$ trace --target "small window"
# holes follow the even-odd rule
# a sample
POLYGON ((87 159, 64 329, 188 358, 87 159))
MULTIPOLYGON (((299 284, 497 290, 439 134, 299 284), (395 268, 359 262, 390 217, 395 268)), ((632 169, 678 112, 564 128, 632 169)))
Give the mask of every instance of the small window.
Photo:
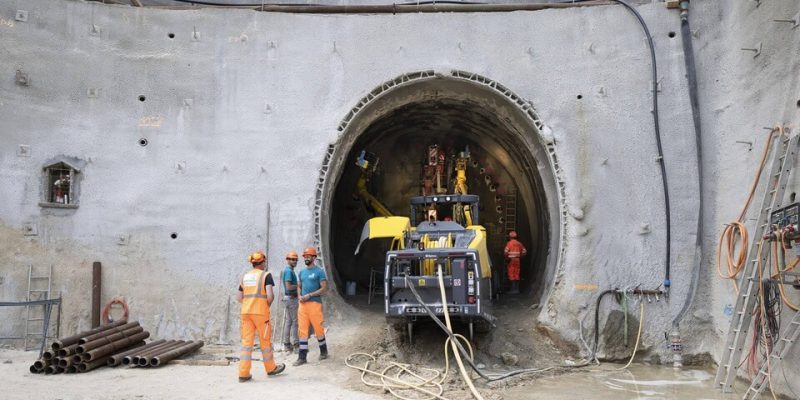
POLYGON ((78 204, 77 176, 80 172, 77 168, 66 162, 62 161, 49 164, 43 168, 43 200, 39 205, 43 207, 68 208, 77 208, 78 204))

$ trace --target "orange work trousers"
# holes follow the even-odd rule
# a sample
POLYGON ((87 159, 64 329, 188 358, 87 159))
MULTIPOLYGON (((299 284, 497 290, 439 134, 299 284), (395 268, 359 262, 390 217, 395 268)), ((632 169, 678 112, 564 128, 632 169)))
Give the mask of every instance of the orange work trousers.
POLYGON ((264 315, 252 314, 241 314, 241 337, 242 343, 239 367, 239 377, 245 378, 250 376, 252 360, 252 354, 256 331, 259 337, 259 342, 261 350, 261 356, 266 372, 272 372, 277 368, 273 358, 273 353, 271 341, 271 326, 268 317, 264 315))
POLYGON ((508 279, 511 281, 520 281, 520 258, 509 258, 508 261, 507 267, 508 279))
POLYGON ((299 303, 298 311, 298 333, 300 344, 300 350, 308 350, 309 327, 312 326, 316 337, 320 345, 325 345, 325 340, 324 329, 323 325, 324 319, 322 307, 321 303, 314 301, 307 301, 299 303))

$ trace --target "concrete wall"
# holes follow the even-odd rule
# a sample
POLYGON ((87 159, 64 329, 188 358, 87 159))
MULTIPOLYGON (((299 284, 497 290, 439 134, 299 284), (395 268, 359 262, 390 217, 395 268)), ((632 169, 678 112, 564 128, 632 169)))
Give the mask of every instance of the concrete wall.
MULTIPOLYGON (((2 220, 10 237, 18 236, 24 223, 36 223, 40 235, 28 239, 44 251, 20 254, 3 267, 17 270, 30 259, 46 253, 63 276, 82 273, 88 286, 89 259, 105 263, 104 298, 124 293, 137 317, 161 335, 217 336, 224 312, 225 296, 231 293, 248 252, 265 244, 267 203, 271 204, 270 263, 276 269, 285 250, 309 245, 312 235, 311 210, 318 170, 328 144, 337 140, 338 122, 361 97, 379 83, 409 71, 458 69, 479 73, 499 82, 532 102, 554 137, 566 184, 566 212, 583 218, 568 220, 563 268, 543 321, 571 340, 577 340, 578 318, 586 319, 597 291, 576 289, 576 285, 657 287, 663 279, 664 214, 650 110, 650 68, 647 48, 635 19, 621 6, 502 14, 448 14, 361 16, 284 15, 231 10, 167 11, 80 2, 27 2, 28 22, 12 21, 19 4, 5 2, 0 11, 11 24, 4 25, 2 119, 7 129, 4 135, 2 220), (40 170, 45 160, 61 154, 86 160, 79 209, 55 213, 38 205, 40 170), (17 68, 30 75, 30 86, 16 85, 13 78, 17 68), (19 144, 31 145, 29 158, 15 155, 19 144), (65 263, 63 253, 88 260, 82 263, 65 263), (136 143, 142 136, 150 142, 145 148, 136 143)), ((653 305, 644 344, 654 346, 685 297, 692 256, 697 197, 692 134, 679 40, 666 35, 678 27, 678 16, 657 3, 640 7, 655 37, 662 77, 661 101, 665 150, 673 191, 674 285, 672 301, 653 305)), ((6 280, 22 298, 24 286, 18 274, 6 280)), ((87 310, 77 304, 66 309, 68 322, 87 310)), ((57 280, 59 290, 74 290, 76 286, 57 280)))
MULTIPOLYGON (((24 298, 27 264, 55 264, 55 288, 65 294, 65 332, 87 327, 92 260, 104 262, 103 299, 126 295, 134 315, 159 336, 218 338, 224 323, 227 296, 232 296, 247 253, 269 242, 271 268, 279 269, 283 253, 313 243, 312 211, 318 170, 329 144, 338 140, 338 124, 360 98, 380 83, 410 71, 459 69, 486 75, 532 102, 553 139, 565 184, 565 240, 559 273, 541 321, 569 341, 577 343, 579 320, 592 327, 593 304, 600 289, 636 286, 653 289, 663 282, 664 204, 652 125, 649 54, 640 26, 624 8, 615 6, 495 14, 295 15, 209 9, 182 11, 135 8, 69 1, 4 1, 0 1, 0 248, 0 292, 4 300, 24 298), (75 211, 40 208, 41 167, 59 154, 86 161, 82 174, 80 205, 75 211), (17 69, 31 78, 28 87, 14 82, 17 69), (37 236, 23 236, 24 224, 35 224, 37 236), (28 11, 27 23, 13 19, 19 8, 28 11), (30 145, 30 155, 18 156, 19 145, 30 145)), ((682 327, 689 353, 716 352, 720 335, 727 329, 724 305, 732 300, 728 286, 713 276, 713 255, 720 227, 738 212, 767 127, 779 121, 796 123, 798 30, 770 21, 797 13, 797 4, 787 0, 766 4, 695 1, 692 19, 701 85, 706 181, 705 258, 698 300, 682 327), (765 46, 758 58, 737 49, 760 42, 765 46), (736 140, 755 141, 753 152, 736 140)), ((695 252, 696 221, 699 197, 694 142, 677 13, 658 2, 638 6, 654 37, 659 67, 661 128, 672 203, 672 291, 669 302, 648 303, 643 345, 656 353, 662 352, 663 334, 686 300, 695 252)), ((13 322, 0 328, 19 331, 22 325, 13 322)))
MULTIPOLYGON (((729 329, 731 308, 735 305, 735 293, 730 281, 719 279, 716 270, 716 245, 724 225, 735 220, 743 207, 768 135, 766 128, 785 123, 792 135, 797 134, 800 120, 800 76, 797 72, 800 68, 800 31, 790 23, 773 21, 777 19, 797 19, 800 5, 793 0, 770 2, 734 2, 723 8, 709 2, 697 2, 696 19, 692 19, 693 29, 699 29, 695 49, 697 54, 704 151, 705 248, 706 252, 698 294, 693 312, 698 321, 714 321, 703 325, 702 335, 696 339, 698 348, 706 348, 716 357, 721 356, 722 344, 729 329), (757 48, 761 42, 761 53, 754 57, 755 53, 741 48, 757 48)), ((796 379, 796 372, 800 366, 800 350, 795 345, 779 369, 773 369, 772 385, 779 391, 789 394, 781 368, 790 382, 796 379)), ((753 232, 765 185, 763 177, 746 220, 748 229, 753 232)), ((800 175, 791 173, 783 204, 789 204, 790 193, 800 190, 800 175)), ((782 322, 784 329, 793 313, 785 305, 782 322)), ((799 296, 796 289, 787 289, 788 297, 797 305, 799 296)), ((798 385, 791 384, 796 394, 798 385)))

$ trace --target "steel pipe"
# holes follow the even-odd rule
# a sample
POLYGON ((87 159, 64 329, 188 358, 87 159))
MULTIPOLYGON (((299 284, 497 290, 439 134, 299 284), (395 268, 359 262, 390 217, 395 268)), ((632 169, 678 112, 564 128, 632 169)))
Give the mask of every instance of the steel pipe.
POLYGON ((134 322, 126 323, 120 326, 119 326, 81 338, 78 342, 81 345, 94 341, 99 340, 106 336, 121 332, 139 326, 139 322, 135 321, 134 322))
POLYGON ((82 373, 90 371, 99 367, 102 366, 106 365, 106 359, 102 359, 93 361, 85 363, 82 363, 78 365, 78 371, 82 373))
POLYGON ((126 351, 112 355, 107 360, 108 366, 113 367, 119 366, 123 361, 126 356, 134 354, 138 352, 142 352, 167 342, 163 339, 159 339, 161 340, 154 341, 144 345, 135 347, 126 351))
POLYGON ((204 343, 202 340, 197 342, 192 342, 168 352, 155 357, 151 360, 150 365, 153 367, 157 367, 161 365, 165 364, 174 359, 195 351, 203 347, 204 343))
POLYGON ((66 373, 76 373, 78 372, 78 368, 77 365, 73 365, 69 367, 68 366, 66 373))
POLYGON ((53 351, 46 351, 42 354, 42 358, 46 360, 50 360, 55 357, 53 351))
POLYGON ((80 354, 76 354, 70 357, 72 358, 73 364, 77 365, 83 361, 82 357, 80 354))
POLYGON ((180 347, 186 344, 188 342, 181 341, 177 341, 168 346, 163 347, 143 356, 140 356, 137 362, 137 366, 145 367, 149 366, 152 359, 157 356, 163 354, 180 347))
POLYGON ((41 371, 41 369, 37 369, 34 362, 33 366, 32 364, 29 369, 31 373, 35 373, 34 374, 42 372, 41 371))
POLYGON ((71 366, 73 362, 72 358, 61 358, 59 361, 58 366, 63 368, 67 368, 71 366))
POLYGON ((124 357, 123 361, 123 365, 129 365, 134 366, 138 365, 138 362, 140 357, 149 355, 151 352, 156 351, 175 344, 178 341, 171 340, 149 349, 141 353, 135 353, 131 355, 124 357))
POLYGON ((35 361, 33 365, 39 370, 41 371, 51 364, 50 360, 40 359, 36 361, 35 361))
POLYGON ((130 365, 134 366, 138 364, 138 357, 150 351, 163 347, 175 342, 174 340, 170 340, 155 346, 150 347, 139 352, 134 352, 130 354, 123 357, 122 364, 125 365, 130 365))
POLYGON ((145 331, 137 333, 132 336, 119 340, 97 348, 86 353, 86 361, 95 361, 105 356, 128 349, 128 348, 139 343, 150 336, 150 333, 145 331))
POLYGON ((124 324, 128 321, 117 321, 110 324, 102 326, 67 337, 54 341, 51 346, 53 350, 58 350, 61 348, 69 346, 77 343, 80 339, 90 335, 92 335, 124 324))
POLYGON ((74 355, 78 346, 77 342, 74 344, 66 347, 60 348, 56 351, 55 349, 54 352, 57 352, 58 357, 65 358, 69 356, 74 355))
POLYGON ((51 365, 49 365, 44 369, 44 373, 47 374, 53 374, 57 373, 57 370, 55 366, 51 365))
POLYGON ((76 354, 81 354, 126 338, 143 332, 144 330, 142 327, 138 326, 123 331, 114 333, 86 343, 79 345, 76 350, 76 354))

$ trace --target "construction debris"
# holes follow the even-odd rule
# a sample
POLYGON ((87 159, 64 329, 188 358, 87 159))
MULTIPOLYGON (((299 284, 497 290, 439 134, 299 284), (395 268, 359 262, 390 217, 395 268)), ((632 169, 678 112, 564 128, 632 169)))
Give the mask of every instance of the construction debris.
POLYGON ((79 334, 63 338, 52 343, 51 350, 45 351, 40 359, 35 361, 30 367, 30 372, 49 374, 87 372, 103 366, 115 367, 121 365, 148 367, 158 367, 178 358, 198 350, 205 344, 201 341, 160 340, 144 343, 151 334, 141 327, 138 321, 128 322, 123 320, 86 331, 79 334))

